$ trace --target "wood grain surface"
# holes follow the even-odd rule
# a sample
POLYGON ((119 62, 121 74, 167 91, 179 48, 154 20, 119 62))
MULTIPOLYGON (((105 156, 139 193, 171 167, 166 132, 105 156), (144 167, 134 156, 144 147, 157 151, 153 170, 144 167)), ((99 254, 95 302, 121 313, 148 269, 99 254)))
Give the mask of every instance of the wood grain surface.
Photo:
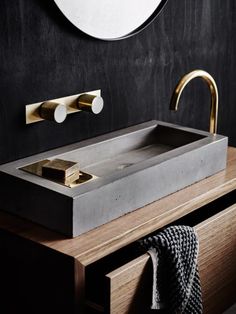
MULTIPOLYGON (((235 271, 236 259, 236 231, 235 227, 236 221, 236 199, 235 204, 204 221, 194 227, 198 235, 200 248, 198 260, 199 270, 202 288, 204 314, 220 314, 232 304, 235 300, 235 293, 236 275, 235 271)), ((107 291, 106 300, 107 304, 106 309, 106 313, 117 314, 145 313, 149 313, 150 303, 151 305, 152 269, 149 254, 144 254, 119 268, 106 275, 106 281, 107 291)))
POLYGON ((196 226, 196 230, 198 234, 200 245, 199 262, 199 269, 202 288, 204 310, 204 314, 220 314, 236 301, 235 291, 236 279, 236 210, 236 199, 235 204, 224 211, 196 226))
POLYGON ((235 122, 236 108, 236 82, 235 78, 236 68, 236 42, 235 38, 236 28, 236 7, 235 0, 187 0, 169 1, 163 11, 154 22, 141 33, 131 38, 115 42, 106 42, 95 40, 84 35, 71 24, 60 12, 53 1, 29 0, 0 0, 0 163, 16 159, 114 130, 157 118, 162 120, 202 129, 208 130, 210 101, 208 89, 199 79, 189 85, 181 100, 179 111, 175 113, 169 112, 169 104, 172 92, 179 78, 187 72, 199 68, 209 71, 217 81, 220 95, 219 122, 219 133, 229 135, 231 145, 236 145, 236 126, 235 122), (102 89, 105 105, 103 112, 97 116, 84 113, 69 116, 63 124, 44 122, 25 126, 24 107, 28 104, 96 89, 102 89))

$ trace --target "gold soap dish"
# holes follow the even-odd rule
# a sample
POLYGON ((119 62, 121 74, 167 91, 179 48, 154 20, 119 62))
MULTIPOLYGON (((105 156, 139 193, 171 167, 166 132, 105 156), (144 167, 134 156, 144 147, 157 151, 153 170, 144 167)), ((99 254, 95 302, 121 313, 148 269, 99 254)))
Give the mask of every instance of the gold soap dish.
POLYGON ((76 163, 71 162, 57 159, 53 160, 46 159, 20 168, 19 169, 24 171, 38 176, 54 182, 70 188, 73 188, 80 185, 97 178, 95 175, 89 174, 79 170, 76 165, 76 163))

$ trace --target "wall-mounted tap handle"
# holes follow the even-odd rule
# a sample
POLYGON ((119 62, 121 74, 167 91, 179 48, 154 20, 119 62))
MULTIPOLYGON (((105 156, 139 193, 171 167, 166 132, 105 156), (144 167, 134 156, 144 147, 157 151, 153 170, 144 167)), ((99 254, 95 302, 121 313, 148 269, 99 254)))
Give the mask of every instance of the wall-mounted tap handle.
POLYGON ((56 102, 48 101, 42 104, 39 109, 39 114, 41 118, 46 120, 58 122, 56 123, 62 123, 66 118, 67 114, 67 110, 65 105, 56 102))
POLYGON ((82 94, 82 95, 78 97, 77 107, 81 110, 91 112, 95 114, 97 114, 101 112, 103 108, 104 104, 103 98, 102 97, 89 94, 82 94))
POLYGON ((90 92, 86 92, 74 95, 48 100, 43 101, 27 105, 25 108, 26 124, 29 124, 46 120, 54 121, 60 123, 64 121, 67 115, 76 113, 82 110, 91 112, 95 114, 100 113, 103 108, 103 99, 99 96, 101 96, 101 90, 95 90, 90 92))

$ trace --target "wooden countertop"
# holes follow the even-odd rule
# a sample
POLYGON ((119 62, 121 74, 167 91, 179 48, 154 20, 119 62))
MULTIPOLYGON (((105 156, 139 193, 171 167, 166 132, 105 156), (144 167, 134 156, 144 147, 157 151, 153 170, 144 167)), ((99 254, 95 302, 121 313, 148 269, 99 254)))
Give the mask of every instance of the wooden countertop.
POLYGON ((85 266, 148 234, 162 227, 208 203, 236 189, 236 148, 228 148, 228 162, 226 170, 222 171, 217 174, 155 202, 97 228, 86 233, 74 239, 69 239, 64 236, 46 229, 38 225, 4 212, 0 212, 0 228, 30 240, 77 259, 81 264, 85 266))

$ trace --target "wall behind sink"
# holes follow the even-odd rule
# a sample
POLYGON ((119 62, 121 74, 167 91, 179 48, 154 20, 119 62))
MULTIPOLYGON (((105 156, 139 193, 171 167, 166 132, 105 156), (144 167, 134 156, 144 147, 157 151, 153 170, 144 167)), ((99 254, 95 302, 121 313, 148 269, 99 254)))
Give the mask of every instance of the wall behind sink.
POLYGON ((219 133, 230 136, 230 145, 236 145, 236 38, 236 0, 170 0, 161 14, 147 29, 134 37, 116 42, 103 42, 85 36, 67 21, 52 1, 32 0, 0 0, 0 163, 16 159, 97 135, 152 119, 157 119, 208 130, 210 99, 207 87, 199 80, 194 81, 184 93, 178 113, 170 113, 168 108, 171 94, 178 79, 188 71, 199 68, 209 71, 215 78, 218 84, 220 94, 219 133), (26 104, 64 96, 101 88, 105 102, 105 109, 99 116, 95 116, 84 113, 69 116, 63 124, 59 125, 48 122, 38 123, 26 126, 24 120, 24 109, 26 104))

